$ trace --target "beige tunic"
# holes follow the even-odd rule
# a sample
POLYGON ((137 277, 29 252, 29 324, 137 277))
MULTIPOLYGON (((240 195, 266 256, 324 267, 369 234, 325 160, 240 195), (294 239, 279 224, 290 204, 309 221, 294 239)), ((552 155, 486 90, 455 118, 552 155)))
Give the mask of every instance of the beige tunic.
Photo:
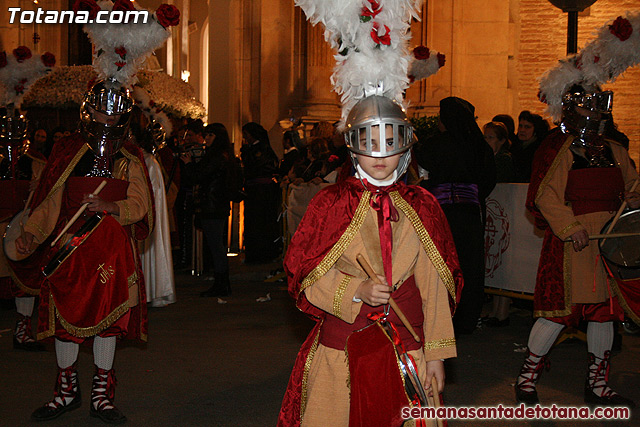
MULTIPOLYGON (((615 212, 598 212, 581 215, 574 215, 570 205, 565 202, 565 191, 568 179, 568 175, 573 163, 573 153, 567 149, 563 154, 559 155, 557 168, 549 172, 547 185, 541 188, 536 205, 547 221, 555 235, 561 239, 567 239, 574 233, 583 229, 591 235, 600 233, 605 223, 614 216, 615 212)), ((606 301, 609 297, 609 292, 607 284, 607 275, 601 262, 595 262, 599 252, 597 241, 592 240, 586 248, 579 252, 574 252, 572 242, 565 243, 564 254, 568 261, 569 271, 564 273, 567 280, 564 287, 570 291, 571 303, 597 303, 606 301)), ((627 192, 639 175, 631 164, 628 154, 624 148, 618 145, 611 144, 612 151, 617 164, 621 170, 627 192)))
MULTIPOLYGON (((455 341, 446 287, 425 251, 410 221, 400 212, 400 221, 392 223, 393 235, 393 282, 400 284, 413 274, 422 299, 424 318, 423 328, 425 337, 423 349, 409 352, 414 357, 421 381, 426 386, 426 361, 456 357, 455 341)), ((376 211, 370 208, 360 231, 333 267, 322 277, 304 291, 308 300, 317 307, 350 323, 354 322, 363 303, 352 302, 358 286, 368 278, 356 261, 356 256, 361 253, 378 274, 383 273, 381 252, 376 211)), ((307 387, 308 399, 302 421, 304 427, 348 426, 349 414, 349 389, 347 385, 348 369, 345 352, 319 344, 309 372, 307 387)))

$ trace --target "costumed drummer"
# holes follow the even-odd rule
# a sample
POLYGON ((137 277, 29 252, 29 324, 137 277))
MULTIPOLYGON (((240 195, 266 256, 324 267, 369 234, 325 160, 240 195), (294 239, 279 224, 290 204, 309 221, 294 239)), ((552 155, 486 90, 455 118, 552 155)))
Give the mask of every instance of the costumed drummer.
POLYGON ((605 123, 610 117, 613 92, 588 91, 576 86, 564 96, 562 124, 546 138, 535 156, 527 200, 527 207, 535 217, 537 225, 545 229, 545 233, 535 289, 534 314, 538 318, 531 331, 528 344, 529 352, 515 384, 517 401, 533 404, 538 402, 536 384, 544 367, 549 365, 547 354, 564 326, 577 326, 580 320, 587 320, 588 370, 584 391, 584 403, 633 406, 633 402, 612 390, 607 383, 614 332, 613 322, 624 319, 618 295, 613 292, 605 268, 600 260, 597 241, 589 241, 590 235, 599 233, 606 222, 612 218, 624 199, 632 209, 640 207, 640 194, 630 191, 638 176, 624 147, 601 136, 605 123))
MULTIPOLYGON (((27 121, 22 115, 8 116, 1 117, 0 150, 0 192, 3 196, 0 200, 0 230, 4 231, 9 221, 24 209, 30 191, 35 189, 47 159, 31 147, 26 137, 27 121)), ((40 343, 36 342, 32 333, 31 318, 34 310, 35 298, 38 294, 42 275, 36 274, 19 274, 23 271, 37 271, 37 267, 28 259, 21 262, 18 272, 13 271, 3 251, 0 254, 0 284, 6 291, 7 287, 15 298, 17 313, 17 319, 13 339, 13 348, 28 351, 42 351, 45 347, 40 343)), ((18 222, 14 227, 20 227, 18 222)))
POLYGON ((90 414, 109 423, 123 423, 127 418, 114 406, 115 376, 113 365, 117 339, 128 337, 146 340, 147 323, 144 285, 134 241, 145 239, 153 225, 153 193, 141 150, 127 139, 133 101, 128 90, 115 80, 97 82, 86 95, 81 110, 81 130, 60 141, 54 148, 35 194, 29 219, 24 226, 25 236, 15 241, 18 252, 31 252, 39 244, 48 245, 52 237, 57 235, 82 204, 87 204, 88 215, 79 218, 51 252, 56 253, 75 232, 70 245, 82 241, 69 256, 51 271, 42 286, 37 339, 54 337, 58 370, 54 398, 32 413, 32 419, 40 421, 52 419, 80 406, 81 401, 76 364, 80 344, 92 338, 95 369, 91 395, 90 414), (77 234, 89 221, 98 224, 93 228, 77 234), (104 180, 106 185, 99 195, 91 194, 104 180))
POLYGON ((400 402, 405 406, 414 406, 416 402, 407 401, 407 394, 389 395, 390 384, 398 374, 395 358, 389 369, 382 368, 383 357, 368 365, 359 364, 355 373, 356 358, 377 346, 370 341, 351 346, 355 331, 362 329, 383 313, 392 296, 419 336, 420 342, 414 340, 393 309, 387 318, 395 327, 404 348, 413 357, 421 383, 427 388, 434 376, 441 392, 444 386, 443 359, 455 357, 456 351, 450 308, 455 306, 462 279, 450 231, 440 206, 432 195, 420 187, 405 185, 401 179, 410 161, 410 148, 413 142, 412 127, 401 106, 387 97, 374 95, 360 100, 351 110, 346 121, 348 145, 357 174, 340 183, 325 188, 312 200, 291 242, 284 263, 289 282, 289 293, 295 298, 298 308, 315 319, 317 323, 305 342, 296 360, 279 418, 278 426, 308 426, 389 425, 383 418, 401 424, 400 412, 388 414, 386 402, 400 402), (355 258, 362 254, 378 275, 370 279, 355 258), (378 385, 375 390, 366 387, 372 380, 378 385), (384 401, 374 404, 376 395, 384 401))

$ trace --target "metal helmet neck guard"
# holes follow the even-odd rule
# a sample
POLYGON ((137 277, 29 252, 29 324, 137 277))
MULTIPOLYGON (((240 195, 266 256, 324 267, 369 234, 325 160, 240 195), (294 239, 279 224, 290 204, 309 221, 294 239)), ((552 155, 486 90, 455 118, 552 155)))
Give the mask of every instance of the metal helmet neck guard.
POLYGON ((350 111, 345 124, 346 128, 345 133, 346 144, 351 153, 352 162, 357 168, 357 161, 356 154, 372 157, 382 158, 402 154, 397 169, 397 178, 401 177, 408 167, 411 158, 410 149, 415 141, 412 126, 405 113, 404 109, 396 102, 386 97, 376 95, 363 98, 350 111))
POLYGON ((563 118, 560 126, 563 132, 573 135, 577 137, 575 143, 586 146, 599 144, 600 136, 604 134, 606 122, 610 119, 613 97, 613 92, 609 91, 600 91, 588 92, 577 90, 572 90, 563 96, 563 118))
POLYGON ((134 102, 129 90, 123 87, 116 80, 104 80, 95 84, 85 95, 80 111, 82 131, 93 151, 98 155, 102 155, 106 152, 113 153, 117 152, 128 133, 134 102))

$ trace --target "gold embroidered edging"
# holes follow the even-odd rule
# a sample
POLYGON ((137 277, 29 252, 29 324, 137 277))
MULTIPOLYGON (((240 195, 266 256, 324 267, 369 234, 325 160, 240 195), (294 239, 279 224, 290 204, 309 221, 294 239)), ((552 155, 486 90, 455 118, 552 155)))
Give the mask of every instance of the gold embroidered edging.
POLYGON ((124 224, 129 224, 130 222, 130 210, 128 202, 126 200, 122 200, 121 203, 124 211, 124 215, 121 216, 123 225, 124 224))
POLYGON ((455 346, 456 342, 455 338, 444 338, 446 339, 442 339, 426 342, 425 342, 424 346, 424 350, 429 350, 438 349, 455 346))
POLYGON ((397 206, 408 218, 416 231, 425 251, 436 269, 452 299, 456 301, 455 288, 455 283, 452 274, 421 221, 417 214, 405 199, 403 199, 397 191, 392 191, 390 195, 395 206, 397 206))
POLYGON ((309 353, 305 362, 302 381, 301 386, 301 396, 300 417, 300 421, 302 422, 306 408, 307 401, 308 383, 308 377, 313 359, 318 348, 321 325, 317 332, 312 345, 310 349, 309 353))
POLYGON ((78 151, 69 164, 63 173, 47 195, 45 201, 51 198, 55 192, 56 192, 64 185, 71 174, 76 165, 84 155, 90 148, 86 142, 78 151))
POLYGON ((566 233, 573 228, 579 226, 581 226, 581 223, 577 221, 569 225, 562 230, 560 231, 559 235, 561 236, 565 236, 566 233))
POLYGON ((564 309, 548 311, 542 310, 535 310, 533 314, 536 317, 563 317, 571 314, 572 310, 571 264, 570 254, 573 250, 573 246, 571 242, 564 242, 563 259, 563 266, 564 288, 564 309))
POLYGON ((303 281, 300 288, 299 294, 314 283, 321 277, 326 274, 351 243, 355 237, 363 223, 369 208, 369 201, 372 194, 368 191, 364 191, 361 199, 351 222, 343 234, 332 248, 322 260, 307 276, 303 281))
POLYGON ((36 296, 40 293, 40 289, 35 289, 27 287, 17 276, 14 271, 9 264, 9 272, 12 279, 18 288, 27 294, 36 296))
POLYGON ((561 155, 567 150, 568 150, 575 137, 571 134, 564 143, 555 158, 542 181, 540 184, 535 197, 535 203, 537 206, 538 201, 542 194, 543 189, 547 186, 555 169, 559 166, 561 155))
POLYGON ((343 298, 349 283, 351 279, 351 276, 345 276, 341 281, 338 287, 334 296, 333 305, 333 314, 340 319, 342 319, 342 311, 341 307, 343 298))

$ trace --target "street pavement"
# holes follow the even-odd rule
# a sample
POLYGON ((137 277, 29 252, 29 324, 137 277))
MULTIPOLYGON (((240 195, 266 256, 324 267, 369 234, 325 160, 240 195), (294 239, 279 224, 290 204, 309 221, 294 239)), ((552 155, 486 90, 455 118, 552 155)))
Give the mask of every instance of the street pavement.
MULTIPOLYGON (((198 295, 212 283, 184 271, 176 271, 177 302, 166 307, 149 309, 149 339, 147 343, 119 343, 115 365, 118 379, 115 402, 127 417, 129 426, 188 426, 251 427, 275 426, 282 398, 296 354, 313 323, 296 309, 283 283, 263 281, 269 272, 278 267, 277 263, 251 266, 242 264, 240 258, 231 258, 233 295, 220 302, 215 298, 202 298, 198 295), (268 294, 271 300, 262 302, 255 301, 268 294)), ((502 328, 480 328, 471 335, 458 338, 458 358, 446 362, 447 378, 444 400, 448 406, 494 406, 499 404, 515 406, 513 384, 524 357, 523 351, 532 322, 531 312, 525 304, 516 304, 520 307, 512 309, 510 325, 502 328)), ((47 343, 47 352, 32 353, 13 350, 11 333, 15 319, 15 308, 0 308, 0 426, 101 426, 102 422, 89 416, 90 393, 93 370, 90 346, 82 346, 79 358, 79 379, 84 401, 81 407, 47 423, 30 422, 30 412, 52 397, 56 371, 53 343, 47 343)), ((582 395, 586 370, 586 343, 571 338, 557 346, 551 352, 551 370, 543 374, 538 389, 542 405, 583 406, 582 395)), ((628 397, 640 403, 640 336, 623 334, 622 351, 614 353, 609 382, 628 397)), ((449 426, 640 426, 640 409, 627 421, 450 421, 449 426)))

